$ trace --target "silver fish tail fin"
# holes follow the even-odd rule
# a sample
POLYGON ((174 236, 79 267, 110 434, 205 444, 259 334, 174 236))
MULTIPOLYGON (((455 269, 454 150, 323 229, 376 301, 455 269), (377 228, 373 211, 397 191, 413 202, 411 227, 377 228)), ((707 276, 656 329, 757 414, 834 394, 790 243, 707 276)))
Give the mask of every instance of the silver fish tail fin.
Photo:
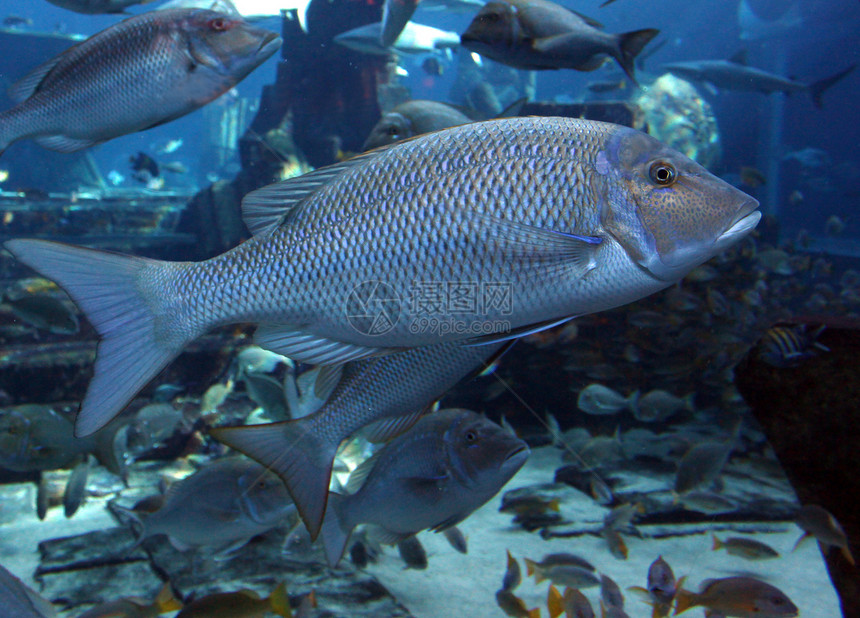
POLYGON ((268 424, 237 427, 223 427, 210 430, 210 434, 223 443, 245 454, 276 473, 283 481, 312 539, 316 539, 319 534, 326 508, 333 463, 339 443, 332 444, 313 431, 312 416, 295 420, 268 424))
POLYGON ((349 498, 333 492, 329 495, 328 505, 322 525, 321 532, 327 562, 332 568, 338 564, 344 553, 353 527, 346 524, 343 517, 344 501, 349 498))
POLYGON ((177 327, 168 327, 157 312, 163 290, 148 281, 163 281, 169 263, 39 240, 12 240, 3 244, 15 257, 62 287, 84 313, 101 337, 97 351, 93 377, 76 419, 75 432, 77 437, 90 435, 105 425, 121 411, 142 388, 168 364, 197 333, 180 332, 177 327), (146 280, 140 275, 149 270, 146 280))
POLYGON ((634 75, 634 64, 636 56, 640 53, 647 43, 659 34, 659 30, 655 29, 643 29, 620 34, 618 36, 618 55, 616 58, 624 71, 634 85, 638 85, 634 75))
POLYGON ((855 69, 857 65, 853 63, 851 66, 833 75, 817 81, 808 86, 808 90, 813 102, 814 106, 820 110, 823 106, 822 97, 825 91, 840 81, 855 69))

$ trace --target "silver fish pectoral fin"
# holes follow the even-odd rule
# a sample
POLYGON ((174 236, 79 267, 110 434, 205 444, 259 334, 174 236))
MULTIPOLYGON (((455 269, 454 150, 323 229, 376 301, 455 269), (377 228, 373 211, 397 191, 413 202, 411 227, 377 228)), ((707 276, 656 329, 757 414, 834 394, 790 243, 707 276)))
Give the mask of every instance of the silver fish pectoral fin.
POLYGON ((274 324, 260 324, 254 334, 254 341, 259 347, 288 357, 294 360, 311 364, 329 365, 343 363, 390 352, 390 348, 378 348, 363 346, 337 341, 307 332, 290 325, 274 324))

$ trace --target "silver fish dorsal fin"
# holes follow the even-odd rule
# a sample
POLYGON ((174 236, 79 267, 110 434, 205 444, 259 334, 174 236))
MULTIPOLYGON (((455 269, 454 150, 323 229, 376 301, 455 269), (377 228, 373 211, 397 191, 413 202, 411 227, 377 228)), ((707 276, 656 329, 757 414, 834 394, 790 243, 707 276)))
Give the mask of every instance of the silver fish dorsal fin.
POLYGON ((63 59, 62 54, 40 65, 15 83, 8 89, 8 96, 18 104, 30 97, 38 88, 45 78, 63 59))
POLYGON ((255 236, 268 233, 283 224, 287 219, 289 214, 301 202, 316 192, 341 174, 354 167, 364 164, 391 146, 384 146, 339 163, 324 167, 291 179, 269 185, 248 193, 243 199, 241 204, 243 221, 251 233, 255 236))
MULTIPOLYGON (((53 58, 35 68, 9 88, 8 94, 17 104, 28 98, 45 82, 45 78, 56 69, 61 73, 71 69, 80 57, 92 53, 103 55, 107 47, 119 31, 127 31, 129 27, 120 23, 104 31, 98 33, 70 47, 53 58)), ((135 20, 131 28, 138 27, 143 23, 155 21, 159 19, 163 20, 163 16, 154 16, 144 19, 139 18, 139 16, 132 16, 123 21, 135 20)))

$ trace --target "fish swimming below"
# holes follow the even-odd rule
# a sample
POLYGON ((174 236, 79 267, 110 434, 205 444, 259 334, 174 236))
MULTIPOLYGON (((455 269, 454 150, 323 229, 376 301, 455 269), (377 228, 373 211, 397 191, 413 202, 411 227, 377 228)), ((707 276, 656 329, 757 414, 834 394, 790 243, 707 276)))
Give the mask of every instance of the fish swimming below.
POLYGON ((511 591, 515 590, 518 587, 522 580, 521 570, 518 561, 514 559, 509 550, 507 550, 507 564, 505 573, 503 579, 501 589, 511 591))
POLYGON ((31 138, 48 148, 62 152, 72 152, 130 133, 147 129, 180 117, 206 104, 234 86, 276 51, 282 40, 274 33, 257 28, 240 19, 213 11, 190 9, 155 11, 131 17, 100 32, 35 69, 11 88, 10 95, 18 104, 0 115, 0 153, 17 140, 31 138))
POLYGON ((697 593, 682 589, 677 592, 675 616, 694 606, 701 606, 721 615, 742 618, 754 618, 758 616, 768 616, 768 618, 791 618, 798 615, 798 609, 790 599, 779 589, 769 584, 751 577, 729 577, 720 579, 708 580, 704 583, 701 591, 697 593))
POLYGON ((405 538, 397 543, 398 552, 407 569, 425 570, 428 566, 428 560, 426 551, 422 544, 415 535, 405 538))
POLYGON ((226 253, 200 263, 154 261, 39 240, 10 240, 3 245, 23 262, 62 286, 101 335, 94 374, 76 422, 77 435, 91 434, 122 410, 133 396, 193 340, 216 326, 240 322, 257 323, 256 344, 301 362, 335 364, 426 344, 459 341, 481 344, 518 337, 576 317, 629 303, 673 284, 692 269, 748 234, 759 222, 758 202, 646 134, 616 125, 576 119, 532 117, 472 123, 415 138, 251 193, 243 201, 245 220, 255 236, 226 253), (420 301, 441 281, 470 281, 481 299, 480 311, 440 315, 435 305, 420 301))
POLYGON ((547 607, 551 618, 555 618, 563 613, 565 614, 566 618, 595 618, 594 611, 589 600, 581 591, 576 588, 566 587, 563 594, 553 585, 551 584, 548 590, 547 607))
POLYGON ((729 554, 739 556, 751 560, 762 560, 775 558, 779 557, 779 553, 767 544, 752 539, 740 537, 731 537, 724 540, 719 539, 716 535, 713 535, 713 551, 725 548, 729 554))
POLYGON ((264 598, 252 591, 243 589, 238 591, 214 593, 195 600, 188 604, 177 614, 175 618, 261 618, 271 612, 285 618, 292 617, 292 613, 285 583, 280 583, 269 596, 264 598))
POLYGON ((162 534, 167 536, 173 546, 181 551, 205 547, 210 553, 226 555, 244 545, 252 538, 286 522, 289 515, 294 509, 285 489, 279 479, 257 463, 241 458, 228 457, 216 460, 171 487, 166 494, 163 505, 153 513, 138 514, 114 504, 112 512, 130 516, 140 530, 138 543, 149 537, 162 534))
POLYGON ((582 411, 591 415, 608 415, 615 414, 626 408, 635 409, 639 396, 638 390, 625 397, 609 387, 596 383, 592 383, 580 391, 577 400, 577 407, 582 411))
POLYGON ((493 354, 501 353, 502 344, 479 346, 463 346, 456 343, 445 343, 407 350, 403 352, 351 362, 341 368, 320 370, 311 389, 314 398, 325 401, 324 405, 313 413, 297 420, 263 425, 215 428, 210 432, 216 439, 250 456, 278 474, 285 483, 312 538, 316 538, 325 512, 333 461, 339 445, 357 431, 373 423, 365 432, 373 441, 386 441, 415 423, 434 401, 470 372, 486 366, 493 354))
POLYGON ((527 445, 474 411, 451 409, 431 413, 354 470, 346 489, 350 493, 330 495, 322 535, 328 564, 335 565, 340 560, 352 529, 360 523, 371 524, 380 542, 395 543, 424 529, 440 531, 457 524, 492 497, 524 465, 529 453, 527 445))
POLYGON ((709 441, 696 444, 680 460, 673 488, 676 494, 683 494, 715 480, 722 470, 729 458, 733 449, 733 441, 724 442, 709 441))
POLYGON ((137 597, 127 597, 103 603, 88 610, 76 618, 148 618, 182 609, 182 603, 174 596, 170 584, 166 583, 153 601, 137 597))

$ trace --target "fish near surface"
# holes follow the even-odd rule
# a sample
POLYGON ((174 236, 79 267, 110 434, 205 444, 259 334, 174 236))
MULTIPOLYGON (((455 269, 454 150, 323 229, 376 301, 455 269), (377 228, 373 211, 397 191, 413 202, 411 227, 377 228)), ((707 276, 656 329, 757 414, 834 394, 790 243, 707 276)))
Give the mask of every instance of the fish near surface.
POLYGON ((355 493, 342 495, 331 493, 322 530, 328 564, 335 565, 340 559, 352 529, 360 523, 373 524, 381 541, 395 543, 424 529, 439 531, 457 524, 495 495, 525 463, 529 453, 525 443, 477 413, 460 409, 439 410, 425 417, 406 433, 394 439, 375 455, 353 471, 349 486, 364 482, 355 493))
POLYGON ((548 0, 493 0, 484 6, 461 36, 461 44, 469 50, 513 67, 532 70, 569 68, 584 71, 591 71, 600 67, 608 55, 614 58, 635 85, 634 59, 647 43, 660 32, 655 29, 644 29, 621 34, 605 33, 569 9, 548 0))
POLYGON ((152 2, 152 0, 47 0, 52 4, 59 7, 83 14, 103 14, 122 13, 129 7, 136 5, 152 2))
POLYGON ((170 488, 160 509, 140 518, 142 530, 140 540, 160 534, 165 534, 180 552, 190 548, 211 547, 215 553, 226 553, 242 546, 255 536, 263 533, 284 522, 293 509, 287 493, 279 479, 257 463, 238 458, 223 458, 210 463, 170 488))
POLYGON ((313 413, 296 420, 270 424, 212 429, 210 433, 218 440, 250 456, 278 474, 288 489, 312 538, 316 539, 325 512, 333 462, 339 445, 355 432, 371 423, 377 423, 369 435, 375 441, 385 441, 408 429, 431 404, 470 372, 486 363, 490 356, 502 348, 502 344, 479 346, 464 346, 455 342, 410 349, 399 353, 350 362, 341 369, 320 371, 313 391, 327 402, 313 413))
POLYGON ((257 28, 240 19, 213 11, 193 9, 146 12, 129 18, 91 37, 37 68, 12 87, 9 94, 19 104, 0 115, 0 152, 19 139, 33 138, 45 147, 63 152, 73 152, 119 136, 150 128, 183 116, 213 100, 234 86, 277 50, 281 40, 275 33, 257 28))
POLYGON ((75 425, 78 435, 91 434, 118 413, 140 389, 193 340, 216 326, 242 322, 258 323, 255 340, 262 347, 305 363, 334 364, 433 343, 467 340, 476 344, 521 335, 582 315, 626 304, 672 285, 686 273, 747 235, 760 220, 757 201, 716 177, 691 160, 640 131, 576 118, 508 118, 474 123, 414 138, 251 193, 244 200, 245 219, 255 236, 229 251, 204 262, 162 262, 36 240, 10 240, 3 245, 17 257, 63 287, 101 335, 95 372, 75 425), (471 282, 486 293, 479 311, 440 315, 437 305, 423 302, 423 285, 446 281, 471 282), (481 330, 489 323, 497 332, 487 335, 481 330), (456 316, 456 329, 443 327, 456 316))

